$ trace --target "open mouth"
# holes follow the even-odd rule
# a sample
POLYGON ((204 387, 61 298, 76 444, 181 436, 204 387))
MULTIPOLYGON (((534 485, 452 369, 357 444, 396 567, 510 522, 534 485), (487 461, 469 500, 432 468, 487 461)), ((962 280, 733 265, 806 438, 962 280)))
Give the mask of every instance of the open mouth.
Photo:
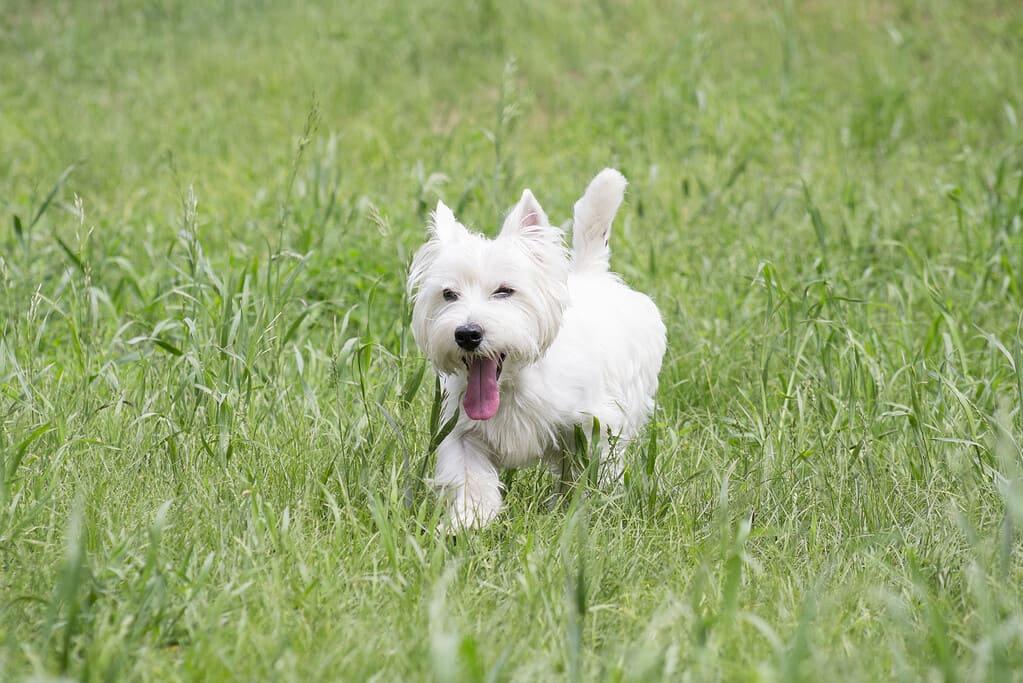
MULTIPOLYGON (((496 360, 496 378, 499 379, 502 371, 504 361, 506 357, 506 353, 501 353, 496 360)), ((462 356, 462 361, 466 368, 471 371, 471 365, 482 358, 478 356, 462 356)), ((484 358, 483 358, 483 360, 489 360, 484 358)))
POLYGON ((497 358, 475 355, 462 357, 468 371, 466 391, 463 402, 463 407, 467 416, 474 420, 487 420, 493 417, 499 408, 500 400, 498 382, 502 370, 505 354, 501 353, 497 358))

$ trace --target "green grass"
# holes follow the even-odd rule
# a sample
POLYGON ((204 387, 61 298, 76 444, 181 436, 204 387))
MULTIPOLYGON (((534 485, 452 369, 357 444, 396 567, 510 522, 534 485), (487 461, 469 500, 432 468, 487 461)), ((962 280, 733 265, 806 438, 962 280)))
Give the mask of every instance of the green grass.
POLYGON ((10 0, 0 14, 0 680, 866 680, 1023 681, 1023 42, 1023 10, 1006 0, 914 2, 410 3, 199 3, 174 0, 42 3, 10 0), (556 484, 538 469, 511 476, 507 510, 492 528, 448 542, 431 533, 440 512, 422 477, 432 468, 434 381, 410 336, 403 273, 438 196, 471 225, 490 231, 524 186, 531 186, 555 221, 565 220, 587 181, 605 164, 621 168, 632 184, 613 239, 613 266, 660 305, 670 334, 656 413, 617 490, 588 490, 554 513, 543 504, 556 484))

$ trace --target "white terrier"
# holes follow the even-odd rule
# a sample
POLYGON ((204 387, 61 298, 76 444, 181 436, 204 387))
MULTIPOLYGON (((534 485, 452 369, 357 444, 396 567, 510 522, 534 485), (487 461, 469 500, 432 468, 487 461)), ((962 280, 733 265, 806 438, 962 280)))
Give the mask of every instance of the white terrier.
POLYGON ((463 408, 453 428, 438 447, 435 485, 448 500, 447 530, 482 526, 493 520, 503 506, 499 469, 519 467, 541 460, 560 477, 571 470, 577 425, 589 437, 595 417, 601 427, 602 478, 616 478, 621 472, 622 452, 651 414, 667 333, 652 299, 627 287, 609 268, 609 238, 612 221, 624 197, 626 179, 616 170, 606 169, 596 176, 574 208, 573 248, 570 256, 562 243, 562 231, 550 225, 543 210, 528 188, 508 215, 496 240, 469 232, 443 203, 438 201, 428 241, 414 256, 409 275, 409 291, 414 292, 413 335, 441 377, 446 393, 445 422, 463 408))

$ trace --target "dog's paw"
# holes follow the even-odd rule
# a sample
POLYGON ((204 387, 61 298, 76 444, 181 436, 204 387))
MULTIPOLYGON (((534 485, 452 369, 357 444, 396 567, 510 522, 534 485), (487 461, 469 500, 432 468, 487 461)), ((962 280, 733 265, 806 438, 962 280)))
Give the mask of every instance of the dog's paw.
POLYGON ((438 532, 448 535, 454 535, 462 531, 483 528, 492 522, 497 516, 501 509, 501 503, 485 500, 473 500, 460 495, 450 506, 438 527, 438 532))

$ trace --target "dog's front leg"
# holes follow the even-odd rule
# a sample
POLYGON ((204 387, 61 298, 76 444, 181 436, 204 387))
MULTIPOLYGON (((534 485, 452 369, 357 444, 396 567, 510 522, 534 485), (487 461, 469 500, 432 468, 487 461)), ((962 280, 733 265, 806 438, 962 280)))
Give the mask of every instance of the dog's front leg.
POLYGON ((458 530, 484 526, 493 520, 502 508, 501 484, 496 467, 484 451, 464 435, 449 434, 439 445, 437 453, 437 467, 434 485, 446 499, 448 507, 446 521, 441 524, 446 531, 453 532, 458 530))

